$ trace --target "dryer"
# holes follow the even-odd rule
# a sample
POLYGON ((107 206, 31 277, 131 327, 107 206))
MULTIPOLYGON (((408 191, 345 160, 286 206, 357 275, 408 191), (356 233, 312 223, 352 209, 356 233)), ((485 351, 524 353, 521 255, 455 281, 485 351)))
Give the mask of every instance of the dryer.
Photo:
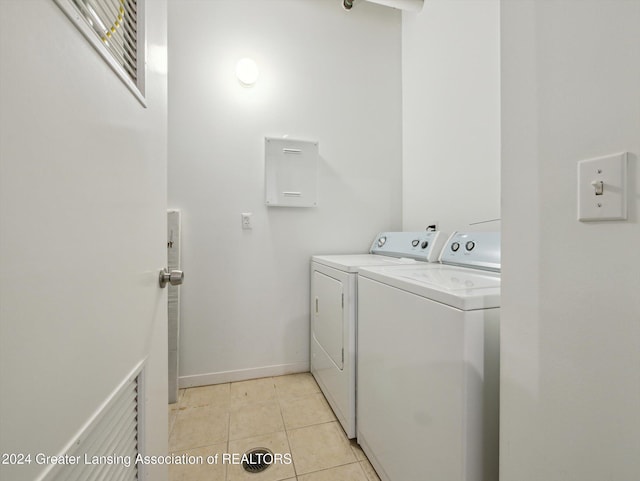
POLYGON ((376 237, 368 254, 313 256, 311 260, 311 283, 310 370, 348 437, 353 439, 356 435, 356 348, 357 326, 357 294, 358 272, 364 266, 416 265, 437 260, 445 238, 440 232, 425 231, 421 232, 383 232, 376 237))
POLYGON ((368 267, 360 270, 358 284, 358 412, 357 435, 359 443, 383 481, 434 480, 461 481, 498 481, 498 471, 500 250, 500 233, 468 233, 456 232, 446 243, 438 264, 386 267, 368 267))

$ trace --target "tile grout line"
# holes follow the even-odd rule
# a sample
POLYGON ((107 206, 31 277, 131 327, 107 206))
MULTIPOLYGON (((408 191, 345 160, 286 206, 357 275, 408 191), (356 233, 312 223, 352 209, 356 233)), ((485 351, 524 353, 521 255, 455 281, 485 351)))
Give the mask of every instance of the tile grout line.
POLYGON ((168 432, 167 440, 169 445, 170 438, 173 432, 177 423, 180 412, 180 404, 185 393, 187 389, 179 389, 177 399, 175 404, 176 406, 174 410, 175 414, 173 422, 168 432))
MULTIPOLYGON (((227 432, 226 449, 226 453, 229 453, 230 449, 230 437, 231 417, 231 413, 233 408, 232 401, 232 382, 229 382, 229 398, 227 412, 227 432)), ((225 465, 225 475, 224 477, 225 481, 229 481, 230 469, 230 465, 225 465)))
POLYGON ((292 462, 292 466, 294 470, 294 477, 297 481, 298 475, 294 458, 293 460, 293 455, 287 427, 284 420, 282 404, 281 403, 282 400, 274 380, 272 378, 274 390, 275 390, 277 401, 278 399, 278 405, 283 424, 284 432, 292 462))
MULTIPOLYGON (((350 464, 358 463, 360 471, 361 471, 365 478, 368 478, 354 452, 350 446, 350 450, 354 457, 355 461, 313 471, 306 473, 299 473, 295 465, 295 461, 292 454, 293 465, 296 476, 296 480, 298 480, 299 476, 303 476, 324 471, 338 467, 350 464)), ((289 432, 331 423, 337 422, 337 419, 334 414, 334 419, 327 421, 289 429, 285 426, 285 432, 289 444, 289 448, 291 451, 291 444, 289 441, 289 432)), ((314 378, 313 380, 318 390, 311 393, 301 394, 292 398, 287 399, 284 401, 294 401, 303 397, 311 396, 319 394, 324 398, 327 403, 326 398, 317 384, 314 378)), ((281 399, 276 388, 276 394, 277 394, 280 407, 282 413, 281 399)), ((284 416, 283 418, 283 424, 284 422, 284 416)))
POLYGON ((364 471, 361 465, 361 461, 357 460, 354 462, 350 462, 344 463, 329 467, 320 469, 315 471, 311 471, 306 473, 302 473, 301 476, 304 476, 312 474, 320 473, 322 472, 331 470, 345 466, 348 466, 354 464, 358 464, 361 471, 367 481, 368 481, 368 477, 364 471))

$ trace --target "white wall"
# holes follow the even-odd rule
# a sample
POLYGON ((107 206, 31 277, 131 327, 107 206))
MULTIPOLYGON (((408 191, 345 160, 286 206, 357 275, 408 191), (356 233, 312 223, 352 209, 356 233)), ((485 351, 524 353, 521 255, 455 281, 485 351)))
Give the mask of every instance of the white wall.
POLYGON ((401 228, 401 12, 365 2, 346 13, 337 1, 317 0, 259 1, 219 0, 208 2, 169 1, 169 206, 183 210, 183 265, 186 280, 182 290, 180 371, 182 385, 204 384, 308 369, 309 319, 309 262, 311 254, 366 251, 377 231, 401 228), (264 204, 264 136, 284 136, 320 141, 319 207, 309 209, 267 208, 264 204), (256 60, 262 73, 253 89, 242 88, 235 77, 235 63, 246 55, 256 60), (241 231, 240 213, 253 212, 253 230, 241 231))
POLYGON ((499 230, 499 222, 470 227, 470 223, 500 218, 500 117, 499 2, 495 0, 459 0, 453 1, 427 0, 421 13, 404 12, 402 16, 403 134, 403 229, 420 230, 436 222, 443 231, 466 229, 499 230))
POLYGON ((561 480, 565 481, 640 480, 640 226, 639 214, 640 83, 640 1, 596 1, 514 2, 502 1, 502 171, 503 221, 502 284, 501 481, 561 480), (629 221, 581 223, 576 220, 576 161, 622 151, 629 151, 629 221))
MULTIPOLYGON (((0 224, 0 394, 0 453, 59 455, 130 372, 147 355, 146 427, 148 454, 163 454, 167 448, 167 343, 166 292, 157 287, 158 270, 166 263, 166 74, 158 64, 149 64, 147 83, 148 106, 145 110, 52 0, 16 1, 0 1, 0 224)), ((161 53, 166 47, 166 2, 156 0, 147 2, 149 48, 161 53)), ((33 481, 46 469, 34 461, 28 466, 0 466, 2 480, 33 481)), ((166 466, 151 466, 148 479, 166 481, 166 466)))

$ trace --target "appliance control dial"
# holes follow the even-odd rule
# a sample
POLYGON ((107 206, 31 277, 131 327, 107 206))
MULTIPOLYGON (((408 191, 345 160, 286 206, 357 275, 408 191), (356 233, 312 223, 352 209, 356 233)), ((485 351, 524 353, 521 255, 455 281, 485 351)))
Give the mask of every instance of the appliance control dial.
POLYGON ((413 247, 417 247, 420 242, 419 239, 414 239, 411 243, 413 247))
POLYGON ((425 241, 422 242, 421 247, 422 249, 426 249, 428 247, 429 243, 429 242, 425 240, 425 241))
POLYGON ((382 247, 386 242, 387 239, 386 236, 382 236, 384 237, 380 237, 377 244, 379 246, 377 247, 382 247))
POLYGON ((473 250, 475 246, 475 242, 473 241, 468 241, 467 243, 466 241, 465 247, 467 251, 471 251, 473 250))
POLYGON ((460 246, 461 245, 457 242, 453 242, 450 247, 453 252, 457 252, 459 250, 460 246))

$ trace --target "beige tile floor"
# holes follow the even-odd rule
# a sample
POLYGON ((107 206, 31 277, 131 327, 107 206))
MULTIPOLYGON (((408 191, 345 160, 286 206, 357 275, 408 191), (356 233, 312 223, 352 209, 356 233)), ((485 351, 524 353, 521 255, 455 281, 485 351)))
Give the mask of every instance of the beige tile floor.
POLYGON ((169 466, 169 481, 379 481, 370 463, 355 441, 348 440, 310 373, 282 376, 180 390, 178 402, 169 406, 169 450, 177 455, 201 456, 202 463, 169 466), (223 454, 241 454, 254 447, 266 447, 274 453, 290 454, 292 463, 276 463, 261 473, 246 473, 239 464, 221 462, 223 454), (207 457, 218 455, 218 463, 207 462, 207 457))

